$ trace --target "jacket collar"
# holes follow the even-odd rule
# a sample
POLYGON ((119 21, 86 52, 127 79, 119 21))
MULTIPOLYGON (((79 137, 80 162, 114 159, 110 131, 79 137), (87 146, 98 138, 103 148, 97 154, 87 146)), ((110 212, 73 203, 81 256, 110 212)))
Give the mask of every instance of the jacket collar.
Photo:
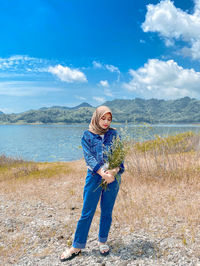
MULTIPOLYGON (((89 131, 93 136, 94 137, 98 139, 102 139, 100 135, 99 134, 95 134, 89 131)), ((109 135, 111 131, 111 129, 109 129, 104 135, 104 141, 106 139, 107 135, 109 135)))

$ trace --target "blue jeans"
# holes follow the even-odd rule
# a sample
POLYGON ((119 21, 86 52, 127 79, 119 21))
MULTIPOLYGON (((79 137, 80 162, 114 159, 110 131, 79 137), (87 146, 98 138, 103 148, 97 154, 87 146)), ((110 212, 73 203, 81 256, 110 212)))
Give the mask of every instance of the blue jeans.
POLYGON ((100 199, 101 214, 99 228, 99 233, 98 237, 99 241, 103 243, 107 241, 108 235, 112 221, 112 212, 117 195, 119 190, 119 186, 121 182, 121 175, 119 182, 115 179, 116 180, 109 184, 108 183, 107 190, 102 189, 100 185, 102 178, 99 174, 92 174, 92 171, 88 169, 83 195, 83 204, 82 213, 80 218, 78 222, 72 246, 79 249, 85 248, 89 230, 94 215, 96 210, 97 205, 100 199))

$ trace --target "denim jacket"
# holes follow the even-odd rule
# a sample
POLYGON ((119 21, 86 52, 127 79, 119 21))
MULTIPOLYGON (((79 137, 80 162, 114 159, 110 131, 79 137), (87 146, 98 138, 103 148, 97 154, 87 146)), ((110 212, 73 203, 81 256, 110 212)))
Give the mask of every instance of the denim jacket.
MULTIPOLYGON (((104 139, 102 141, 102 137, 100 135, 96 134, 93 133, 88 130, 85 130, 82 137, 81 142, 83 150, 85 160, 88 167, 92 172, 94 174, 102 167, 106 165, 107 159, 107 157, 104 151, 108 151, 108 147, 110 147, 112 143, 112 139, 118 135, 121 138, 120 136, 115 129, 110 128, 104 135, 104 139)), ((118 174, 122 174, 125 170, 124 166, 124 162, 123 162, 119 165, 120 169, 118 173, 118 174)))

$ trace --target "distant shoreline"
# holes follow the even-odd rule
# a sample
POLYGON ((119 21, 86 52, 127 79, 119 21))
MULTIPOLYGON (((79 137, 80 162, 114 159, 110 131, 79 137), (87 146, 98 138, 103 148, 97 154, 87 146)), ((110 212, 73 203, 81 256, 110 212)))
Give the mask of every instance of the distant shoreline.
MULTIPOLYGON (((89 123, 0 123, 0 125, 89 125, 89 123)), ((140 125, 144 124, 149 125, 193 125, 200 126, 200 121, 199 123, 195 122, 180 123, 180 122, 169 123, 165 122, 155 123, 149 123, 143 122, 135 124, 134 122, 128 122, 127 124, 130 125, 140 125)), ((124 124, 124 126, 127 123, 123 122, 112 122, 112 125, 120 125, 124 124)))

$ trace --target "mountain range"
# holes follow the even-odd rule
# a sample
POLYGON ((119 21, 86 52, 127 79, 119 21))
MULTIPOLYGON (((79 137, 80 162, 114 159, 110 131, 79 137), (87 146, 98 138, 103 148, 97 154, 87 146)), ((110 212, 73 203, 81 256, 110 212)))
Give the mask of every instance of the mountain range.
MULTIPOLYGON (((113 115, 113 122, 124 123, 124 122, 133 123, 137 123, 144 122, 153 124, 158 123, 200 123, 200 100, 188 97, 173 100, 148 99, 148 100, 139 98, 131 99, 117 99, 110 101, 106 101, 100 105, 105 105, 111 108, 113 115)), ((0 124, 30 124, 36 123, 40 124, 59 123, 65 124, 74 123, 89 123, 92 115, 96 107, 84 102, 76 107, 55 106, 49 107, 43 107, 37 110, 30 110, 25 112, 19 113, 6 114, 0 111, 0 124)))

